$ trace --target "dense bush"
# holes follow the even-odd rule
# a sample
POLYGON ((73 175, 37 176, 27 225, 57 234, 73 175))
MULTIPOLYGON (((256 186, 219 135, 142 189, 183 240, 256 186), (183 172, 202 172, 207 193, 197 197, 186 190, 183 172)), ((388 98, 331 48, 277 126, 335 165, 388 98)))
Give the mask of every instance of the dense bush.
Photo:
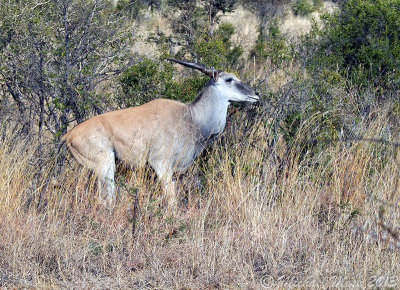
POLYGON ((210 0, 206 1, 190 0, 183 1, 175 0, 165 0, 166 7, 165 14, 171 19, 171 26, 176 35, 175 35, 177 42, 185 46, 189 49, 192 49, 195 39, 199 37, 206 31, 211 34, 214 29, 220 22, 221 13, 231 12, 235 9, 236 0, 210 0))
POLYGON ((132 106, 139 105, 157 97, 158 95, 162 94, 163 85, 172 79, 173 68, 171 64, 165 62, 159 65, 159 63, 148 58, 144 58, 130 67, 121 75, 119 79, 122 89, 123 95, 119 101, 121 106, 132 106))
POLYGON ((276 20, 272 21, 268 29, 268 34, 264 35, 261 30, 254 46, 250 52, 250 59, 256 58, 257 63, 262 63, 267 60, 271 64, 272 68, 280 67, 294 58, 295 54, 294 47, 290 45, 288 45, 284 35, 280 32, 278 20, 274 19, 276 20))
POLYGON ((65 0, 44 2, 37 0, 27 1, 2 1, 0 7, 0 85, 3 94, 0 98, 10 98, 6 103, 18 110, 16 115, 24 123, 21 133, 29 134, 37 130, 39 137, 46 131, 53 135, 56 142, 66 132, 69 124, 74 121, 82 122, 94 112, 98 114, 108 107, 108 99, 105 94, 99 95, 98 85, 110 80, 130 57, 127 47, 130 40, 128 33, 124 28, 125 20, 114 13, 114 9, 107 0, 95 1, 65 0))
POLYGON ((195 39, 193 46, 194 53, 197 57, 199 62, 203 63, 208 66, 213 66, 217 68, 223 68, 232 67, 237 64, 238 59, 243 54, 243 50, 240 46, 231 44, 230 39, 234 32, 234 28, 232 24, 228 23, 225 23, 220 25, 217 31, 212 35, 207 32, 205 32, 201 35, 195 39))
POLYGON ((314 7, 313 4, 310 0, 296 0, 292 5, 292 9, 295 15, 307 16, 308 15, 312 12, 313 12, 314 7))
POLYGON ((350 137, 354 135, 355 125, 356 120, 352 119, 356 114, 356 107, 354 104, 354 95, 344 91, 341 87, 340 79, 336 80, 336 85, 334 85, 334 80, 327 78, 305 78, 297 74, 292 82, 281 88, 279 91, 269 94, 268 99, 268 107, 274 108, 268 113, 272 115, 273 121, 272 126, 275 127, 275 133, 282 136, 289 148, 297 147, 302 151, 299 152, 299 160, 307 156, 311 157, 318 154, 345 136, 350 137))
POLYGON ((398 86, 400 75, 399 71, 400 61, 400 23, 399 18, 400 0, 349 0, 343 4, 342 8, 331 15, 325 15, 321 27, 315 23, 311 32, 306 38, 306 49, 309 53, 308 65, 314 67, 328 68, 348 77, 354 83, 360 85, 382 85, 386 87, 390 85, 398 86))
POLYGON ((167 61, 153 60, 148 58, 144 58, 130 67, 120 76, 119 80, 122 90, 122 95, 118 97, 119 106, 124 107, 134 106, 142 104, 156 98, 165 98, 179 100, 183 102, 189 102, 194 98, 204 85, 208 78, 198 74, 187 76, 181 80, 174 78, 175 69, 173 65, 167 61))

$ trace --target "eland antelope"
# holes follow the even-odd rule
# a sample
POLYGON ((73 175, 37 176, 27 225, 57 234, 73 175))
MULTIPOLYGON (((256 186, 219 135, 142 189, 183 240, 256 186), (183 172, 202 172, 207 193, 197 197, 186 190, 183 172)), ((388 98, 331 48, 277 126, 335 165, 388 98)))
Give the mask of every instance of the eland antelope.
POLYGON ((255 102, 259 99, 258 95, 247 85, 238 79, 234 74, 205 67, 204 65, 187 61, 168 58, 169 60, 200 71, 211 77, 207 84, 191 103, 185 104, 177 101, 165 99, 156 99, 142 105, 108 112, 91 118, 79 124, 65 134, 62 138, 75 159, 82 165, 93 171, 97 176, 100 197, 105 198, 111 203, 115 197, 114 178, 117 158, 133 167, 143 166, 147 163, 154 169, 157 176, 163 183, 168 205, 174 207, 176 202, 174 183, 172 177, 174 172, 184 172, 207 144, 223 131, 226 123, 227 111, 230 102, 255 102))

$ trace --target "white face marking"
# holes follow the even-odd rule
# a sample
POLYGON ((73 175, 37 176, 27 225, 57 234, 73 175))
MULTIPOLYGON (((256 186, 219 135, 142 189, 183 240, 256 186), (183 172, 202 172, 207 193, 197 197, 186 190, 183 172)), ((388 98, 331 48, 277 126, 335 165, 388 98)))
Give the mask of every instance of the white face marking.
POLYGON ((219 95, 225 99, 229 102, 231 101, 236 102, 248 102, 252 103, 256 102, 259 98, 251 88, 236 77, 234 74, 231 73, 221 72, 216 83, 216 86, 219 92, 219 95))

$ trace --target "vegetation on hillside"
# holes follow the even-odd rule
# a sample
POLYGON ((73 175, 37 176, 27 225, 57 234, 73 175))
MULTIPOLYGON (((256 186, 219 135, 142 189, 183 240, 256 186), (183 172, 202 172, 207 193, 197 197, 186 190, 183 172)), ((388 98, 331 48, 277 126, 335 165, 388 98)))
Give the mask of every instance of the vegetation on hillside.
POLYGON ((0 287, 73 288, 310 288, 315 287, 396 288, 400 285, 399 192, 400 161, 398 153, 400 125, 399 78, 400 65, 399 18, 400 0, 342 0, 332 14, 325 14, 322 1, 294 1, 234 0, 191 1, 94 0, 16 1, 0 0, 0 287), (96 179, 69 157, 60 167, 55 156, 60 136, 72 126, 102 112, 141 104, 159 97, 190 102, 208 79, 199 73, 164 61, 166 56, 184 58, 234 72, 259 91, 262 100, 258 106, 230 107, 226 131, 195 162, 186 173, 178 177, 179 210, 172 214, 160 205, 162 189, 151 169, 118 167, 118 196, 113 208, 106 208, 98 201, 96 179), (236 38, 235 25, 221 21, 223 13, 234 13, 240 4, 258 18, 257 40, 246 49, 236 38), (300 17, 308 17, 313 24, 311 31, 291 42, 279 27, 285 12, 292 11, 300 17), (144 38, 134 29, 147 18, 161 17, 170 24, 170 33, 156 27, 144 38), (142 40, 155 46, 154 56, 131 51, 133 45, 142 40), (322 12, 318 19, 313 19, 310 12, 322 12))
POLYGON ((312 52, 308 62, 308 66, 316 66, 339 73, 350 80, 354 84, 365 86, 389 86, 395 90, 399 87, 400 76, 399 72, 400 62, 400 23, 398 15, 400 8, 400 1, 396 0, 385 1, 351 0, 344 3, 340 10, 331 15, 324 15, 322 24, 314 23, 313 29, 306 39, 306 51, 312 47, 312 52))

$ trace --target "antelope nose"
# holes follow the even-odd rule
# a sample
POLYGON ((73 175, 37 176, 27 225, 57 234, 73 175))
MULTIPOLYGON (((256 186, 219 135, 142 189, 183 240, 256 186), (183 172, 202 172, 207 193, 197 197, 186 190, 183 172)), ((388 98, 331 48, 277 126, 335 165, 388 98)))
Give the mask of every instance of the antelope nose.
POLYGON ((258 92, 255 92, 255 96, 257 96, 253 99, 255 99, 255 105, 257 106, 261 106, 260 95, 258 92))

